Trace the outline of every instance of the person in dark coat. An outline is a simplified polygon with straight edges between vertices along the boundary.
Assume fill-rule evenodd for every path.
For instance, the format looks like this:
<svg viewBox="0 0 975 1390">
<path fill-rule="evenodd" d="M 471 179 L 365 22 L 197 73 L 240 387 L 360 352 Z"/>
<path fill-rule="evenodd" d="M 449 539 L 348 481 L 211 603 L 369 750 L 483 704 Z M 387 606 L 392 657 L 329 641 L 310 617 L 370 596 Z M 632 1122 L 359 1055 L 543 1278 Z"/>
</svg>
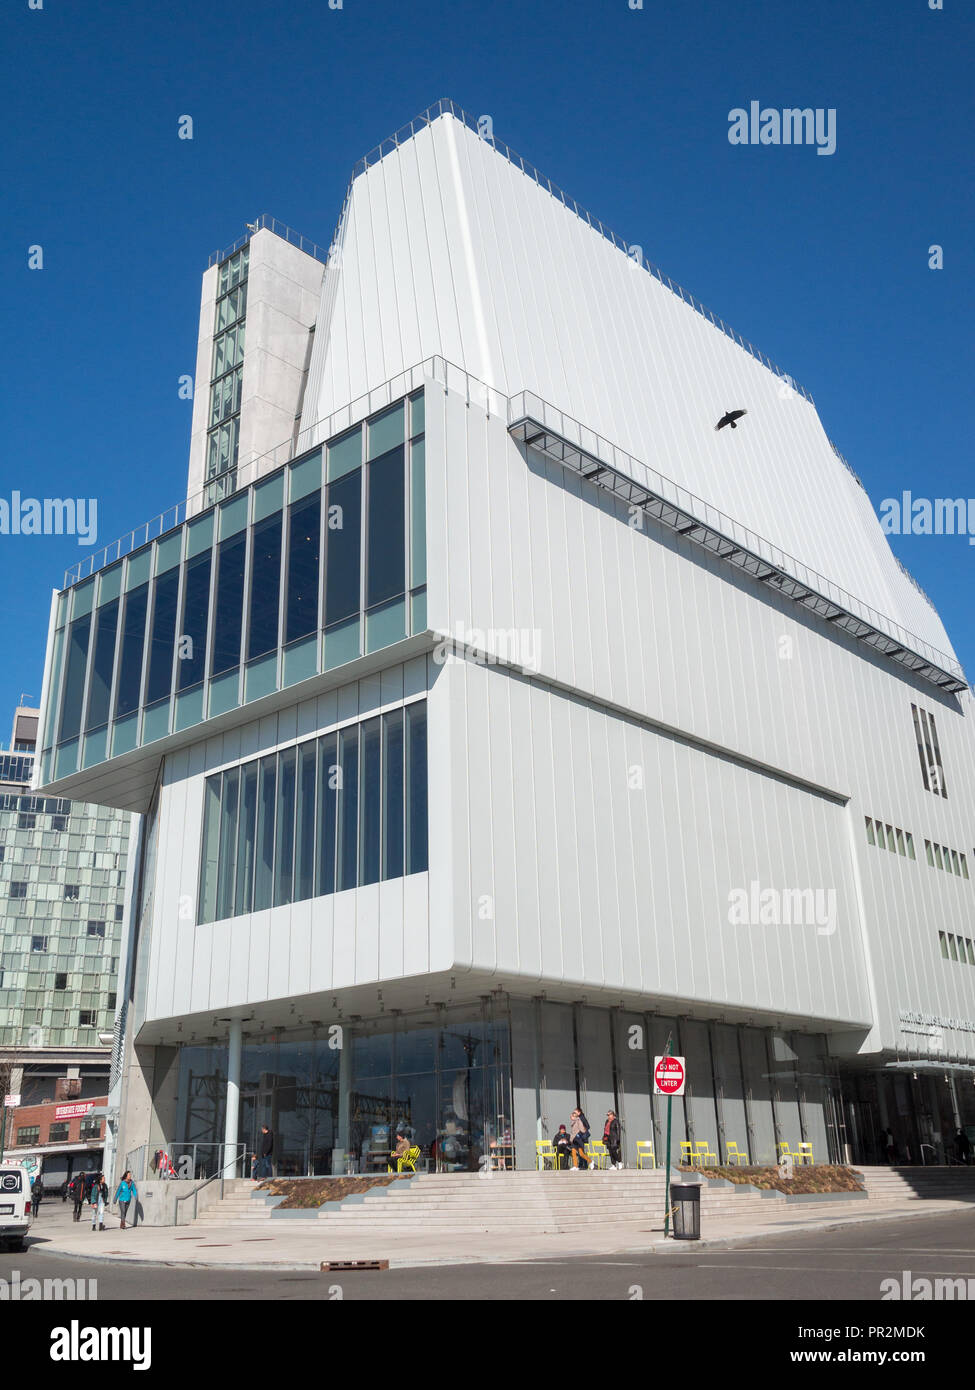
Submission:
<svg viewBox="0 0 975 1390">
<path fill-rule="evenodd" d="M 956 1133 L 955 1140 L 956 1150 L 959 1161 L 967 1166 L 970 1162 L 971 1152 L 972 1148 L 971 1143 L 966 1133 L 963 1129 L 959 1128 Z"/>
<path fill-rule="evenodd" d="M 622 1170 L 623 1166 L 621 1155 L 621 1128 L 619 1120 L 614 1110 L 610 1109 L 607 1113 L 606 1123 L 604 1128 L 603 1141 L 608 1149 L 611 1169 Z"/>
<path fill-rule="evenodd" d="M 556 1157 L 556 1169 L 568 1168 L 570 1164 L 571 1143 L 569 1134 L 564 1123 L 559 1128 L 553 1140 L 553 1145 Z"/>
<path fill-rule="evenodd" d="M 43 1194 L 43 1186 L 39 1174 L 35 1179 L 31 1191 L 32 1214 L 36 1219 Z"/>
<path fill-rule="evenodd" d="M 272 1174 L 272 1159 L 274 1143 L 274 1134 L 267 1125 L 262 1125 L 258 1146 L 258 1159 L 255 1169 L 255 1178 L 270 1178 Z"/>
</svg>

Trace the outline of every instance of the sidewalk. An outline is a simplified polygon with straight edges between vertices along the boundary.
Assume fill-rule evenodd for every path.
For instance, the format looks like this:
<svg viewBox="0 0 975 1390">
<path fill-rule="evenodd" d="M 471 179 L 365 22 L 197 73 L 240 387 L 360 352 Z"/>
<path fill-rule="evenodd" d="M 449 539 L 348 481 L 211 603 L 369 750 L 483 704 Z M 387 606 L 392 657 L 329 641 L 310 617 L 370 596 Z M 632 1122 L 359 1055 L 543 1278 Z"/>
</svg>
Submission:
<svg viewBox="0 0 975 1390">
<path fill-rule="evenodd" d="M 222 1227 L 143 1227 L 120 1229 L 117 1211 L 106 1211 L 106 1231 L 92 1233 L 88 1208 L 79 1224 L 72 1222 L 70 1203 L 43 1201 L 27 1247 L 31 1253 L 136 1263 L 225 1269 L 317 1271 L 326 1260 L 388 1260 L 391 1268 L 480 1263 L 499 1263 L 627 1253 L 668 1253 L 738 1245 L 804 1232 L 863 1227 L 885 1221 L 924 1217 L 951 1212 L 974 1212 L 971 1202 L 914 1200 L 878 1203 L 873 1211 L 864 1212 L 862 1203 L 851 1216 L 803 1210 L 793 1213 L 772 1212 L 767 1220 L 757 1222 L 753 1217 L 710 1221 L 697 1242 L 664 1240 L 661 1215 L 648 1213 L 646 1222 L 604 1227 L 585 1233 L 538 1235 L 499 1234 L 437 1235 L 435 1250 L 428 1235 L 373 1232 L 352 1236 L 324 1231 L 316 1222 L 272 1221 Z"/>
</svg>

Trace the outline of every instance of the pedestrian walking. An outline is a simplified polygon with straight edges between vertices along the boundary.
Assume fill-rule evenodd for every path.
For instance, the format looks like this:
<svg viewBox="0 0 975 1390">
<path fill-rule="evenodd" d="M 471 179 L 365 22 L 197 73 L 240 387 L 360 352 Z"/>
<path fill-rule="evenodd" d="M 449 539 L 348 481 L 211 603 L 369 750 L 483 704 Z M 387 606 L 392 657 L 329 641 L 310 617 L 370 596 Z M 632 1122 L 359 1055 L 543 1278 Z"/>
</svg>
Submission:
<svg viewBox="0 0 975 1390">
<path fill-rule="evenodd" d="M 274 1134 L 266 1124 L 261 1126 L 261 1134 L 258 1147 L 259 1149 L 258 1160 L 255 1170 L 255 1178 L 270 1178 L 272 1174 L 272 1160 L 274 1141 Z"/>
<path fill-rule="evenodd" d="M 572 1157 L 572 1172 L 580 1171 L 580 1165 L 583 1170 L 590 1168 L 585 1153 L 585 1146 L 590 1137 L 590 1131 L 589 1122 L 579 1107 L 571 1111 L 569 1128 Z"/>
<path fill-rule="evenodd" d="M 955 1141 L 957 1156 L 960 1163 L 968 1165 L 970 1160 L 972 1146 L 965 1130 L 959 1127 L 956 1132 Z"/>
<path fill-rule="evenodd" d="M 43 1194 L 43 1188 L 40 1176 L 39 1174 L 34 1181 L 31 1192 L 31 1196 L 32 1214 L 36 1219 Z"/>
<path fill-rule="evenodd" d="M 104 1220 L 105 1210 L 109 1195 L 107 1185 L 104 1181 L 104 1174 L 98 1173 L 90 1186 L 88 1199 L 92 1214 L 92 1230 L 105 1230 Z"/>
<path fill-rule="evenodd" d="M 138 1195 L 136 1185 L 130 1170 L 126 1170 L 118 1186 L 113 1200 L 118 1204 L 121 1215 L 121 1229 L 125 1229 L 127 1224 L 127 1215 L 130 1204 L 134 1199 L 136 1203 L 136 1210 L 134 1214 L 133 1226 L 137 1225 L 137 1207 Z"/>
<path fill-rule="evenodd" d="M 621 1128 L 619 1120 L 614 1110 L 610 1109 L 607 1113 L 603 1136 L 603 1141 L 608 1149 L 611 1169 L 622 1170 L 623 1166 L 621 1158 Z"/>
<path fill-rule="evenodd" d="M 73 1178 L 70 1185 L 73 1204 L 73 1220 L 77 1223 L 80 1219 L 86 1195 L 86 1175 L 80 1173 Z"/>
</svg>

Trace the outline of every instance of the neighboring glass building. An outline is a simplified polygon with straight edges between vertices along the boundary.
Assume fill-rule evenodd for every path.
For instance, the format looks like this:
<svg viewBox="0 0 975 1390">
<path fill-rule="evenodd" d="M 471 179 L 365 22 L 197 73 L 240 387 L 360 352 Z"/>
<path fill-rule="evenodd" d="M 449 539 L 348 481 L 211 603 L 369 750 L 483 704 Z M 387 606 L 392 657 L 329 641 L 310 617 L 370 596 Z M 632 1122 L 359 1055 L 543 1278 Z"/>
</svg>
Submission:
<svg viewBox="0 0 975 1390">
<path fill-rule="evenodd" d="M 690 1085 L 674 1113 L 674 1142 L 771 1162 L 783 1144 L 810 1146 L 815 1159 L 878 1161 L 880 1132 L 890 1126 L 902 1159 L 946 1158 L 957 1126 L 975 1126 L 975 821 L 973 699 L 937 612 L 893 557 L 862 486 L 827 439 L 809 394 L 530 167 L 444 101 L 357 165 L 331 246 L 325 250 L 266 218 L 212 260 L 204 278 L 186 501 L 73 569 L 53 599 L 42 705 L 40 796 L 97 802 L 141 816 L 120 990 L 119 1150 L 137 1170 L 160 1148 L 198 1172 L 245 1171 L 263 1122 L 274 1129 L 279 1172 L 382 1170 L 398 1128 L 410 1133 L 430 1169 L 468 1172 L 489 1161 L 527 1166 L 578 1102 L 598 1126 L 609 1105 L 622 1115 L 628 1161 L 644 1139 L 663 1155 L 665 1109 L 652 1090 L 654 1059 L 668 1048 L 686 1058 Z M 748 409 L 735 432 L 714 428 L 730 407 Z"/>
<path fill-rule="evenodd" d="M 101 1039 L 114 1031 L 131 817 L 110 808 L 41 795 L 32 791 L 39 710 L 22 706 L 15 711 L 10 751 L 0 751 L 0 1060 L 10 1066 L 9 1090 L 21 1096 L 21 1107 L 9 1112 L 8 1144 L 28 1144 L 36 1127 L 35 1152 L 43 1158 L 48 1183 L 60 1182 L 74 1164 L 87 1168 L 100 1162 L 103 1118 L 87 1118 L 87 1097 L 103 1096 L 108 1088 L 111 1046 Z M 52 1122 L 39 1125 L 37 1116 Z"/>
</svg>

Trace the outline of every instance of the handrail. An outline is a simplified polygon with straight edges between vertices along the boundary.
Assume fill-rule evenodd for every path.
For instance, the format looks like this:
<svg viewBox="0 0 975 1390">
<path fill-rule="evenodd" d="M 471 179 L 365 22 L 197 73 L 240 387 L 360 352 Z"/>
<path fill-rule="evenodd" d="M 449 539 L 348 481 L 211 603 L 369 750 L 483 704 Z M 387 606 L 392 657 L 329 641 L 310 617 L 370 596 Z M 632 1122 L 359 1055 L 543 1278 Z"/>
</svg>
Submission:
<svg viewBox="0 0 975 1390">
<path fill-rule="evenodd" d="M 234 254 L 250 241 L 257 231 L 266 229 L 293 245 L 306 254 L 324 263 L 328 261 L 330 248 L 320 246 L 286 224 L 267 214 L 261 214 L 253 224 L 248 224 L 248 231 L 236 239 L 229 247 L 212 253 L 208 260 L 208 268 L 218 264 Z"/>
<path fill-rule="evenodd" d="M 215 1181 L 219 1179 L 221 1183 L 221 1200 L 223 1199 L 227 1168 L 232 1167 L 236 1169 L 238 1159 L 246 1154 L 247 1145 L 241 1144 L 235 1146 L 235 1153 L 232 1159 L 224 1163 L 220 1170 L 207 1178 L 191 1191 L 175 1197 L 175 1218 L 174 1225 L 179 1226 L 179 1208 L 181 1203 L 193 1196 L 194 1200 L 193 1220 L 197 1218 L 198 1210 L 197 1201 L 199 1192 Z M 240 1153 L 236 1152 L 239 1148 Z"/>
</svg>

